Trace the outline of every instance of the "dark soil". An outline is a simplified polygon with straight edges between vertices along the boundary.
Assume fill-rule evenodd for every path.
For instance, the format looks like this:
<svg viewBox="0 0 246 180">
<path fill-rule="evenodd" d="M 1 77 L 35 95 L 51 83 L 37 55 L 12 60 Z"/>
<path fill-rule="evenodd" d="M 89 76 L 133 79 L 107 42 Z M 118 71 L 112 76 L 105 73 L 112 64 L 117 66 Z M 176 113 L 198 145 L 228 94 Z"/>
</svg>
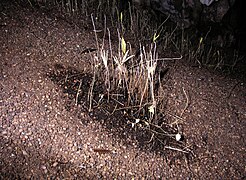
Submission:
<svg viewBox="0 0 246 180">
<path fill-rule="evenodd" d="M 246 179 L 245 141 L 246 115 L 246 92 L 245 79 L 234 79 L 215 72 L 190 66 L 183 60 L 166 63 L 167 71 L 163 80 L 163 95 L 166 99 L 166 107 L 163 121 L 170 125 L 166 130 L 172 133 L 177 133 L 177 127 L 184 136 L 184 140 L 178 143 L 172 138 L 154 136 L 151 140 L 152 135 L 149 131 L 138 128 L 134 128 L 128 123 L 134 120 L 121 112 L 109 115 L 110 106 L 97 106 L 92 112 L 88 111 L 87 95 L 92 75 L 90 71 L 90 53 L 88 49 L 94 49 L 96 45 L 93 30 L 88 26 L 71 23 L 56 11 L 50 11 L 21 6 L 11 1 L 3 1 L 0 5 L 0 122 L 0 179 L 44 179 L 48 178 L 57 179 L 110 179 L 114 178 L 125 179 L 135 178 L 154 179 Z M 82 81 L 81 94 L 76 101 L 76 94 L 80 81 Z M 187 153 L 170 149 L 170 147 L 184 150 Z M 100 87 L 96 93 L 101 94 Z"/>
</svg>

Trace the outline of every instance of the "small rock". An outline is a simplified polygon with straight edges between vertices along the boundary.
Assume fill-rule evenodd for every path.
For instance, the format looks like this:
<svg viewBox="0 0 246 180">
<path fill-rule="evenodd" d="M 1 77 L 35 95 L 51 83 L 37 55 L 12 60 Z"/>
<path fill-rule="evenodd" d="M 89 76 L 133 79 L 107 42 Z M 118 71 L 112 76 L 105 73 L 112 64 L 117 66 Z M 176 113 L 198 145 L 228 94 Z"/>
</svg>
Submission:
<svg viewBox="0 0 246 180">
<path fill-rule="evenodd" d="M 24 149 L 22 152 L 24 156 L 28 156 L 29 155 Z"/>
<path fill-rule="evenodd" d="M 55 167 L 58 165 L 58 162 L 55 162 L 55 164 L 54 162 L 52 166 Z"/>
</svg>

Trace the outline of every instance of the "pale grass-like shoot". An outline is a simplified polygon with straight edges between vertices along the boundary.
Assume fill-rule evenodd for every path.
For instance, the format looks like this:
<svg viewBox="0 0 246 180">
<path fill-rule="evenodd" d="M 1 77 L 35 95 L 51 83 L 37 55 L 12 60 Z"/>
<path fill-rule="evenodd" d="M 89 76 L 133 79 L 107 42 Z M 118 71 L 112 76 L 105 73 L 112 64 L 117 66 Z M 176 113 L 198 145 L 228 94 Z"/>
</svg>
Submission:
<svg viewBox="0 0 246 180">
<path fill-rule="evenodd" d="M 130 59 L 133 57 L 134 57 L 134 55 L 128 56 L 128 51 L 125 52 L 127 53 L 125 53 L 123 58 L 122 59 L 117 57 L 113 57 L 114 60 L 117 66 L 115 70 L 121 79 L 122 75 L 124 75 L 124 77 L 127 73 L 127 69 L 124 64 Z"/>
<path fill-rule="evenodd" d="M 108 51 L 104 50 L 106 49 L 101 49 L 101 54 L 100 54 L 103 61 L 103 63 L 105 67 L 106 71 L 108 71 Z"/>
<path fill-rule="evenodd" d="M 113 59 L 116 64 L 116 67 L 114 71 L 114 75 L 116 78 L 116 82 L 119 82 L 114 84 L 117 84 L 117 88 L 116 89 L 120 86 L 124 89 L 125 88 L 127 89 L 128 95 L 128 99 L 129 97 L 129 92 L 130 94 L 128 83 L 129 83 L 128 74 L 128 70 L 125 65 L 125 63 L 129 60 L 135 56 L 133 55 L 128 56 L 128 52 L 130 52 L 127 50 L 122 58 L 121 56 L 118 57 L 114 56 Z"/>
<path fill-rule="evenodd" d="M 101 53 L 100 53 L 104 66 L 106 70 L 105 74 L 106 74 L 105 84 L 107 88 L 108 94 L 110 90 L 110 76 L 108 64 L 108 51 L 106 51 L 106 50 L 102 48 L 101 51 Z"/>
</svg>

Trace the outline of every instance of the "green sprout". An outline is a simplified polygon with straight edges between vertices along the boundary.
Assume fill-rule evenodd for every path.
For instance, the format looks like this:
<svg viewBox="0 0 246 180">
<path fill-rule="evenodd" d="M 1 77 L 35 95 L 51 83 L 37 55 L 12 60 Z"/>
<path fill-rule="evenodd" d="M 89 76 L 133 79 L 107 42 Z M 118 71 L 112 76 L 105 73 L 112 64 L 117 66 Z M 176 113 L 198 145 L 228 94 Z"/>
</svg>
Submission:
<svg viewBox="0 0 246 180">
<path fill-rule="evenodd" d="M 156 32 L 155 33 L 153 39 L 154 44 L 158 38 L 159 38 L 160 34 L 159 32 L 158 36 Z"/>
<path fill-rule="evenodd" d="M 121 39 L 121 48 L 124 55 L 126 52 L 126 43 L 123 37 Z"/>
<path fill-rule="evenodd" d="M 199 43 L 200 44 L 202 44 L 203 40 L 203 37 L 201 37 Z"/>
<path fill-rule="evenodd" d="M 121 11 L 120 16 L 120 21 L 122 24 L 123 20 L 123 13 Z"/>
</svg>

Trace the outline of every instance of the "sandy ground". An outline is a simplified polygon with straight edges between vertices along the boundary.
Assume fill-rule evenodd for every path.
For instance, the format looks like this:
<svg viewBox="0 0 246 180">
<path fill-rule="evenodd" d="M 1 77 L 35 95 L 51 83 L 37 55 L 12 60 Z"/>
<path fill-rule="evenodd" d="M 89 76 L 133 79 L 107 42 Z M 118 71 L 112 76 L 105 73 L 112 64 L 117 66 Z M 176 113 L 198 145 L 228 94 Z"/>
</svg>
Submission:
<svg viewBox="0 0 246 180">
<path fill-rule="evenodd" d="M 76 106 L 74 99 L 69 98 L 59 85 L 52 81 L 47 74 L 56 70 L 57 63 L 65 68 L 71 67 L 80 72 L 86 72 L 89 68 L 89 55 L 81 54 L 84 49 L 95 46 L 94 37 L 91 29 L 86 30 L 67 22 L 56 13 L 24 7 L 10 1 L 3 1 L 0 14 L 0 155 L 0 179 L 44 179 L 48 178 L 57 179 L 61 178 L 76 179 L 110 179 L 114 178 L 121 179 L 139 178 L 151 179 L 246 179 L 245 135 L 246 121 L 246 81 L 234 79 L 202 69 L 191 67 L 180 61 L 171 64 L 164 83 L 165 95 L 167 99 L 167 115 L 172 123 L 176 120 L 175 116 L 183 116 L 178 122 L 185 139 L 182 143 L 192 151 L 188 154 L 172 150 L 164 149 L 156 151 L 152 149 L 150 145 L 142 146 L 139 140 L 139 135 L 134 136 L 134 130 L 127 126 L 115 127 L 106 122 L 117 121 L 117 117 L 92 116 L 82 105 Z M 189 105 L 186 109 L 187 97 Z M 128 131 L 133 133 L 127 135 Z"/>
</svg>

